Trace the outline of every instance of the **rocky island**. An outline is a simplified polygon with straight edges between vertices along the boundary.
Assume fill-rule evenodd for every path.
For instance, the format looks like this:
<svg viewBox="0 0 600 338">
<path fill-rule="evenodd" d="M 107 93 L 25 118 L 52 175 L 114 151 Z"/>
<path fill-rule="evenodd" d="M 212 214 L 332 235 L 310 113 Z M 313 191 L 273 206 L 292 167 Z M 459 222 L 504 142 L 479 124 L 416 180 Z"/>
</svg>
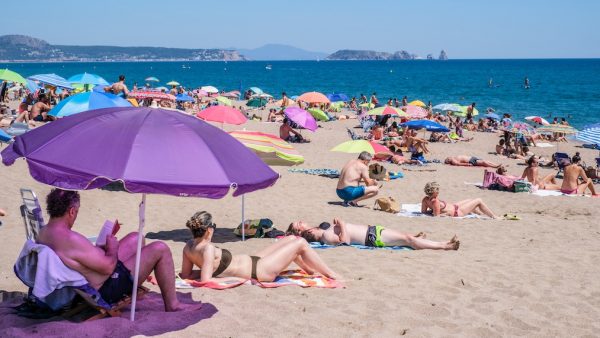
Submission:
<svg viewBox="0 0 600 338">
<path fill-rule="evenodd" d="M 325 60 L 412 60 L 423 59 L 416 54 L 412 54 L 404 50 L 398 51 L 393 53 L 373 51 L 369 50 L 339 50 L 334 53 L 328 56 Z M 443 49 L 440 54 L 440 60 L 447 60 L 447 55 Z M 433 59 L 430 53 L 427 57 L 427 59 Z"/>
</svg>

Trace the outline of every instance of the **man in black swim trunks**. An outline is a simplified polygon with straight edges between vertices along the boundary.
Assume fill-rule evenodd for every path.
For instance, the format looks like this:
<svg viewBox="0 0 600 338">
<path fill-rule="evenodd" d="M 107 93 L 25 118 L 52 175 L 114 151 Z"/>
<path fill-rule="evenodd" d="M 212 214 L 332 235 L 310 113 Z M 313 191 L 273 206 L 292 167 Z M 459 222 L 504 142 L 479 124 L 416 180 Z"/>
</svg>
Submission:
<svg viewBox="0 0 600 338">
<path fill-rule="evenodd" d="M 362 225 L 346 223 L 339 219 L 335 218 L 332 225 L 326 222 L 321 223 L 320 227 L 311 227 L 306 223 L 302 221 L 298 221 L 291 223 L 288 229 L 288 233 L 302 236 L 309 242 L 319 242 L 323 244 L 334 245 L 348 245 L 353 244 L 374 247 L 399 246 L 407 246 L 417 250 L 422 249 L 445 250 L 458 250 L 460 243 L 455 235 L 449 242 L 438 242 L 425 239 L 424 233 L 420 233 L 416 235 L 412 235 L 391 229 L 387 229 L 380 225 Z"/>
<path fill-rule="evenodd" d="M 473 156 L 461 155 L 456 156 L 447 157 L 443 163 L 455 166 L 473 166 L 488 167 L 497 168 L 503 165 L 499 164 L 489 161 L 483 160 L 479 158 Z"/>
<path fill-rule="evenodd" d="M 42 228 L 37 239 L 38 244 L 43 244 L 53 249 L 66 266 L 82 274 L 92 286 L 97 289 L 105 301 L 112 304 L 116 303 L 126 295 L 130 295 L 133 288 L 133 278 L 131 273 L 135 266 L 137 233 L 130 233 L 119 241 L 112 235 L 108 236 L 104 247 L 94 246 L 86 237 L 72 230 L 73 226 L 78 214 L 80 203 L 79 193 L 75 191 L 67 191 L 56 188 L 47 195 L 47 209 L 50 219 L 47 225 Z M 141 247 L 139 286 L 143 283 L 151 273 L 155 274 L 164 301 L 165 311 L 178 311 L 182 306 L 176 298 L 174 264 L 170 250 L 167 245 L 158 241 Z"/>
</svg>

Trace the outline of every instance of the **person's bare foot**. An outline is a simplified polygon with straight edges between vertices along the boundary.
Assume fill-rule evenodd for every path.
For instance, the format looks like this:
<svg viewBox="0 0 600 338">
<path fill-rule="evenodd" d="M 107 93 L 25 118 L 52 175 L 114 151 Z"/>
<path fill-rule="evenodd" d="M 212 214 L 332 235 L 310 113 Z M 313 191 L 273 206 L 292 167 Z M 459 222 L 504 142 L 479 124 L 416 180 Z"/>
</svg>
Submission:
<svg viewBox="0 0 600 338">
<path fill-rule="evenodd" d="M 460 245 L 460 241 L 458 239 L 456 235 L 455 234 L 447 244 L 447 246 L 446 250 L 458 250 Z"/>
<path fill-rule="evenodd" d="M 427 237 L 426 233 L 422 232 L 420 232 L 415 235 L 414 236 L 414 237 L 419 238 L 426 239 Z"/>
<path fill-rule="evenodd" d="M 201 302 L 193 303 L 187 304 L 189 303 L 180 303 L 178 300 L 176 305 L 175 303 L 174 305 L 169 307 L 169 308 L 165 307 L 165 311 L 168 312 L 191 311 L 195 311 L 201 309 L 203 305 Z"/>
<path fill-rule="evenodd" d="M 2 209 L 0 209 L 0 216 L 6 216 L 6 211 Z"/>
</svg>

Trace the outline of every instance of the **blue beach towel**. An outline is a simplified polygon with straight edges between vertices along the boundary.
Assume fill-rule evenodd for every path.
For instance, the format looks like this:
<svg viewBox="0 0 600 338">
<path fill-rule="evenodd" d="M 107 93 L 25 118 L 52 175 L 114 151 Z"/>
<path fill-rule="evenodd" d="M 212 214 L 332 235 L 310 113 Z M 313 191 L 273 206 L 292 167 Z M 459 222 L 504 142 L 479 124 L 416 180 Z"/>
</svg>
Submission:
<svg viewBox="0 0 600 338">
<path fill-rule="evenodd" d="M 408 251 L 413 250 L 411 247 L 403 246 L 395 246 L 377 247 L 373 247 L 362 245 L 358 245 L 354 244 L 350 245 L 346 244 L 332 245 L 323 244 L 318 242 L 311 242 L 310 244 L 311 248 L 316 249 L 326 249 L 338 247 L 343 246 L 348 246 L 363 250 L 385 249 L 386 250 L 404 250 Z"/>
<path fill-rule="evenodd" d="M 317 175 L 326 177 L 335 178 L 339 177 L 340 173 L 340 171 L 336 169 L 330 169 L 326 168 L 314 169 L 292 168 L 291 168 L 287 171 L 294 173 L 302 173 L 312 175 Z"/>
</svg>

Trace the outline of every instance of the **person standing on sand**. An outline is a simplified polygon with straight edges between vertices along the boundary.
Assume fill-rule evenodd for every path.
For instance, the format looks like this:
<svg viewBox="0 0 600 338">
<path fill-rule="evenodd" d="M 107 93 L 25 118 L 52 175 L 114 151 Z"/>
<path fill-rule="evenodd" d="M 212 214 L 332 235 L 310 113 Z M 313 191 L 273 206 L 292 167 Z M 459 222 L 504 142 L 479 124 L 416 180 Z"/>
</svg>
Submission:
<svg viewBox="0 0 600 338">
<path fill-rule="evenodd" d="M 378 193 L 377 181 L 370 178 L 368 166 L 372 158 L 371 154 L 365 151 L 364 151 L 359 154 L 358 159 L 351 160 L 342 168 L 336 190 L 338 197 L 343 200 L 344 206 L 359 206 L 357 202 L 376 196 Z M 365 182 L 365 186 L 360 185 L 361 181 Z"/>
<path fill-rule="evenodd" d="M 370 247 L 380 247 L 403 246 L 411 247 L 416 250 L 426 249 L 441 250 L 458 250 L 460 243 L 455 235 L 449 242 L 438 242 L 425 239 L 426 235 L 422 232 L 414 236 L 409 234 L 386 228 L 380 225 L 363 225 L 347 223 L 340 219 L 334 218 L 333 221 L 334 226 L 327 222 L 323 222 L 317 227 L 311 227 L 303 221 L 299 221 L 291 223 L 287 232 L 301 236 L 309 242 L 318 242 L 329 245 L 338 245 L 342 244 L 353 245 L 364 245 Z"/>
<path fill-rule="evenodd" d="M 571 164 L 564 168 L 564 176 L 562 185 L 560 189 L 561 193 L 569 195 L 574 194 L 580 194 L 585 195 L 585 192 L 588 188 L 593 196 L 596 197 L 598 196 L 595 190 L 594 185 L 592 179 L 587 177 L 585 171 L 579 164 L 581 160 L 580 154 L 581 153 L 577 152 L 571 159 Z"/>
<path fill-rule="evenodd" d="M 467 123 L 472 124 L 473 124 L 473 115 L 476 104 L 474 101 L 472 104 L 467 107 L 466 114 L 466 119 Z"/>
<path fill-rule="evenodd" d="M 376 96 L 376 95 L 375 91 L 371 96 L 370 99 L 370 103 L 371 103 L 373 107 L 380 107 L 379 102 Z"/>
<path fill-rule="evenodd" d="M 408 100 L 407 96 L 404 96 L 402 100 L 402 102 L 401 106 L 407 106 L 408 104 Z"/>
<path fill-rule="evenodd" d="M 105 246 L 101 247 L 94 246 L 87 238 L 72 230 L 74 224 L 77 218 L 80 205 L 80 199 L 78 191 L 68 191 L 55 188 L 47 195 L 47 210 L 50 217 L 48 224 L 41 229 L 36 242 L 45 245 L 52 249 L 66 266 L 82 274 L 93 288 L 98 290 L 103 299 L 111 304 L 117 303 L 125 295 L 130 295 L 133 289 L 133 278 L 130 272 L 135 268 L 137 240 L 137 233 L 132 232 L 119 241 L 112 235 L 108 235 Z M 170 249 L 164 242 L 157 241 L 147 245 L 142 244 L 140 259 L 140 270 L 139 287 L 153 271 L 163 298 L 165 312 L 177 311 L 183 309 L 176 296 L 174 265 Z"/>
</svg>

